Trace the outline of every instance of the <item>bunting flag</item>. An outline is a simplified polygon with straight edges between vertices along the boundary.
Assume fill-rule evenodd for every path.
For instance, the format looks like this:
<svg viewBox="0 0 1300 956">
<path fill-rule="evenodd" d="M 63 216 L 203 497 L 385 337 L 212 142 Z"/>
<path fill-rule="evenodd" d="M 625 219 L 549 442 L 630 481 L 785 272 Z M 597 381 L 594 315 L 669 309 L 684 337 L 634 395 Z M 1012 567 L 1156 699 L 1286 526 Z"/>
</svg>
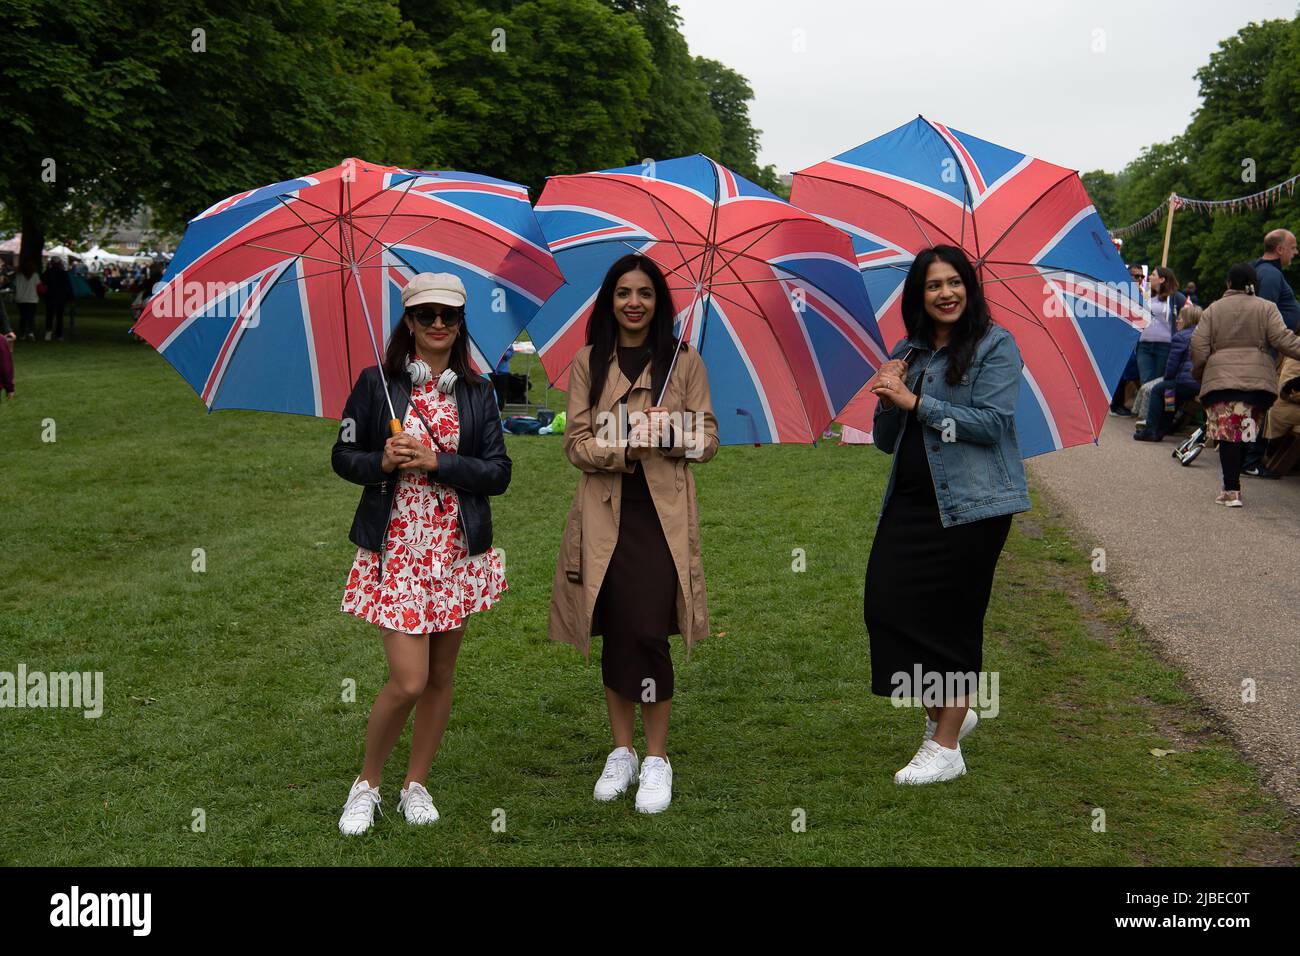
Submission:
<svg viewBox="0 0 1300 956">
<path fill-rule="evenodd" d="M 1300 178 L 1300 174 L 1254 194 L 1223 200 L 1202 200 L 1181 196 L 1175 193 L 1144 217 L 1128 225 L 1111 231 L 1112 238 L 1126 238 L 1143 232 L 1157 224 L 1172 207 L 1175 211 L 1185 208 L 1211 215 L 1218 214 L 1235 214 L 1247 210 L 1255 211 L 1268 208 L 1280 199 L 1284 191 L 1288 197 L 1294 195 L 1296 185 Z"/>
</svg>

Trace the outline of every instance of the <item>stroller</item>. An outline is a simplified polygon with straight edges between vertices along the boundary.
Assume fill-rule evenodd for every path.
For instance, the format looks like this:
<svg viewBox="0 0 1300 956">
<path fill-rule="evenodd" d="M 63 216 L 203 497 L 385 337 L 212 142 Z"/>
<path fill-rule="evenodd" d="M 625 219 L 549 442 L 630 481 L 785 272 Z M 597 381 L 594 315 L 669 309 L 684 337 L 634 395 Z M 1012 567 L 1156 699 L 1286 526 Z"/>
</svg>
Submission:
<svg viewBox="0 0 1300 956">
<path fill-rule="evenodd" d="M 1206 447 L 1206 431 L 1203 425 L 1194 429 L 1190 436 L 1178 445 L 1172 453 L 1172 457 L 1178 460 L 1183 467 L 1191 465 Z"/>
</svg>

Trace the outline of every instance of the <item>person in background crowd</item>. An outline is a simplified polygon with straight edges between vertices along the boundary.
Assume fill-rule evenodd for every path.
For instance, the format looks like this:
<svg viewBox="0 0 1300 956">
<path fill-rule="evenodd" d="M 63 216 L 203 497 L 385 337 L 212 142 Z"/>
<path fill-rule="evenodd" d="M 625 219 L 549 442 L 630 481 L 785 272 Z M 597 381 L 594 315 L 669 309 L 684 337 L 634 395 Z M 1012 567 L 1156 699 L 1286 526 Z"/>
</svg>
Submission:
<svg viewBox="0 0 1300 956">
<path fill-rule="evenodd" d="M 3 304 L 4 299 L 0 298 L 0 389 L 8 399 L 13 399 L 15 394 L 14 381 L 14 367 L 12 357 L 12 345 L 16 340 L 16 336 L 11 327 L 8 316 Z"/>
<path fill-rule="evenodd" d="M 1109 414 L 1128 418 L 1132 413 L 1124 404 L 1126 388 L 1129 382 L 1139 380 L 1135 346 L 1118 383 L 1110 403 Z M 1128 270 L 1134 286 L 1131 295 L 1135 300 L 1145 295 L 1143 267 L 1139 264 L 1130 264 Z"/>
<path fill-rule="evenodd" d="M 1158 266 L 1147 276 L 1150 293 L 1146 301 L 1152 319 L 1142 331 L 1137 346 L 1137 357 L 1139 380 L 1143 384 L 1161 376 L 1166 365 L 1178 311 L 1187 299 L 1178 289 L 1178 282 L 1172 270 L 1164 266 Z"/>
<path fill-rule="evenodd" d="M 1287 328 L 1294 332 L 1300 331 L 1300 304 L 1282 271 L 1289 267 L 1297 252 L 1296 236 L 1286 229 L 1276 229 L 1265 235 L 1263 255 L 1252 263 L 1259 279 L 1255 295 L 1276 305 Z"/>
<path fill-rule="evenodd" d="M 492 376 L 492 380 L 498 408 L 502 408 L 507 402 L 507 392 L 510 370 L 510 363 L 515 351 L 512 343 L 506 350 L 496 367 Z"/>
<path fill-rule="evenodd" d="M 1264 428 L 1264 415 L 1277 396 L 1277 373 L 1268 349 L 1274 348 L 1290 357 L 1300 359 L 1300 337 L 1286 328 L 1276 305 L 1255 295 L 1257 273 L 1251 264 L 1243 262 L 1230 267 L 1227 290 L 1222 298 L 1208 306 L 1191 339 L 1192 373 L 1201 383 L 1200 399 L 1206 411 L 1206 436 L 1218 442 L 1224 487 L 1215 502 L 1230 507 L 1242 507 L 1239 480 L 1244 443 Z"/>
<path fill-rule="evenodd" d="M 1266 437 L 1270 439 L 1277 439 L 1293 433 L 1293 429 L 1300 428 L 1300 360 L 1286 356 L 1283 361 L 1278 381 L 1278 399 L 1270 409 Z"/>
<path fill-rule="evenodd" d="M 1199 300 L 1196 291 L 1196 283 L 1193 281 L 1189 281 L 1184 288 L 1184 294 L 1187 301 L 1192 304 L 1199 306 Z"/>
<path fill-rule="evenodd" d="M 14 278 L 15 297 L 20 317 L 19 334 L 25 341 L 35 341 L 35 319 L 39 297 L 38 288 L 40 277 L 30 256 L 21 262 L 17 273 Z"/>
<path fill-rule="evenodd" d="M 1297 240 L 1292 232 L 1281 228 L 1270 231 L 1264 238 L 1264 255 L 1253 263 L 1258 279 L 1255 295 L 1276 305 L 1287 328 L 1294 332 L 1300 331 L 1300 305 L 1282 270 L 1288 268 L 1297 253 Z M 1247 444 L 1241 473 L 1254 477 L 1274 479 L 1280 476 L 1265 467 L 1263 463 L 1266 450 L 1267 438 L 1262 428 L 1254 441 Z"/>
<path fill-rule="evenodd" d="M 53 258 L 47 267 L 43 277 L 46 288 L 45 294 L 46 306 L 45 331 L 45 341 L 49 342 L 53 336 L 59 341 L 64 341 L 63 326 L 66 305 L 72 296 L 72 285 L 61 259 Z"/>
<path fill-rule="evenodd" d="M 1135 432 L 1134 440 L 1159 442 L 1172 429 L 1177 409 L 1200 392 L 1200 383 L 1192 376 L 1190 346 L 1192 335 L 1203 314 L 1199 307 L 1188 302 L 1179 313 L 1178 330 L 1171 341 L 1171 348 L 1163 378 L 1154 384 L 1151 390 L 1144 427 Z M 1167 408 L 1166 394 L 1172 390 L 1172 410 Z"/>
</svg>

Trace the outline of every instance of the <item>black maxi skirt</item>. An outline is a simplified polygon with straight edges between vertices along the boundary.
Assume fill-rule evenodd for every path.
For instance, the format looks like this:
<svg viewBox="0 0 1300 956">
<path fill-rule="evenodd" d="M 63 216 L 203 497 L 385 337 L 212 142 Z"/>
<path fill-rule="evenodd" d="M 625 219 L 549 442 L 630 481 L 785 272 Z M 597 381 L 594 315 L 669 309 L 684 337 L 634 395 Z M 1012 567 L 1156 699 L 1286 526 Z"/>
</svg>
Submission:
<svg viewBox="0 0 1300 956">
<path fill-rule="evenodd" d="M 927 680 L 943 680 L 948 688 L 947 674 L 976 675 L 982 670 L 983 625 L 997 562 L 1013 521 L 1009 514 L 943 528 L 923 442 L 923 427 L 912 410 L 908 415 L 898 447 L 894 488 L 878 528 L 869 559 L 864 588 L 864 618 L 870 641 L 872 694 L 891 696 L 899 685 L 894 675 L 907 675 L 908 697 L 920 698 Z M 915 688 L 917 666 L 922 674 L 923 687 Z"/>
</svg>

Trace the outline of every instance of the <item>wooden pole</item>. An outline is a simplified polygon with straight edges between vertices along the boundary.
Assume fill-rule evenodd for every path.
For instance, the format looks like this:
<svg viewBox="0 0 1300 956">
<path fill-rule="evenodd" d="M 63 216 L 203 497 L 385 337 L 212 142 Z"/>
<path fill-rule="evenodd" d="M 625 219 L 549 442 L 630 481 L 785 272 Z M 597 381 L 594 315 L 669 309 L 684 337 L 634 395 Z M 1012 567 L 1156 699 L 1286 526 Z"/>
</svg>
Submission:
<svg viewBox="0 0 1300 956">
<path fill-rule="evenodd" d="M 1169 204 L 1161 262 L 1162 267 L 1167 266 L 1171 237 L 1173 221 L 1176 205 L 1176 194 L 1171 193 L 1169 200 Z"/>
</svg>

